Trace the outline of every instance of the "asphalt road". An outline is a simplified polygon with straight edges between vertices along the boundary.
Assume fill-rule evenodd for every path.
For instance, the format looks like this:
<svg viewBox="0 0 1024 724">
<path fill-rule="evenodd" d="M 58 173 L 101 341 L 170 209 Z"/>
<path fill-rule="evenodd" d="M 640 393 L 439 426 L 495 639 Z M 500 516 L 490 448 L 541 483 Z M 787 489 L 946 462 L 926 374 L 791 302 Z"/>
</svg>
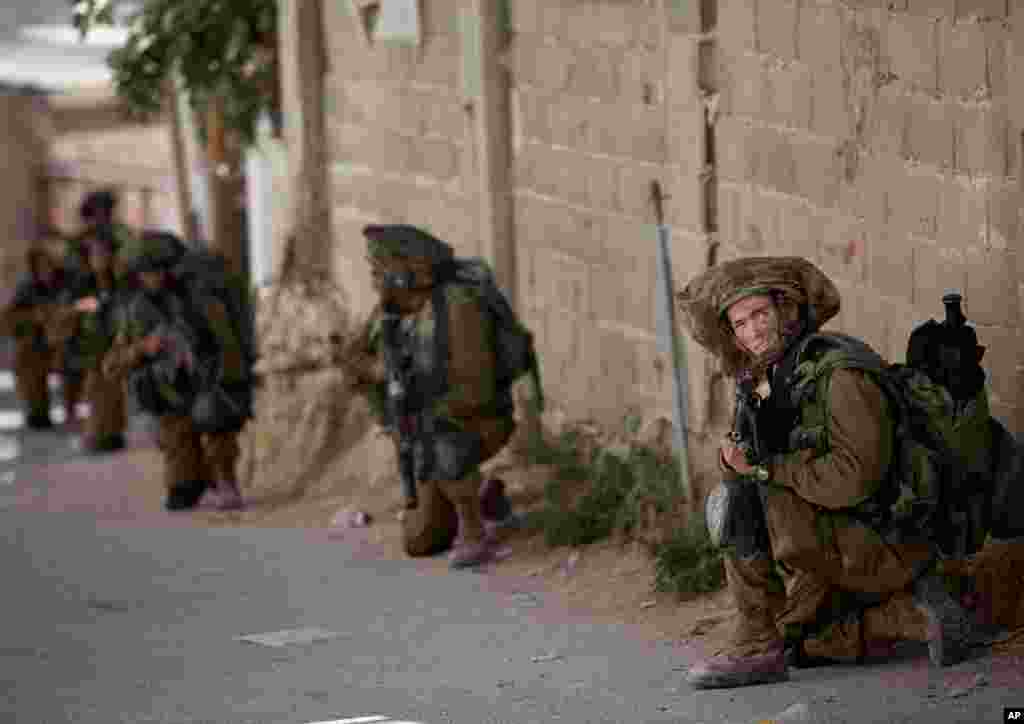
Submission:
<svg viewBox="0 0 1024 724">
<path fill-rule="evenodd" d="M 817 721 L 824 722 L 999 722 L 1003 706 L 1024 706 L 1024 666 L 1020 660 L 983 658 L 941 671 L 930 670 L 919 648 L 908 648 L 902 660 L 862 667 L 843 667 L 796 672 L 791 683 L 729 691 L 693 692 L 681 681 L 695 650 L 644 642 L 629 627 L 598 624 L 571 615 L 533 580 L 517 580 L 494 571 L 436 574 L 409 560 L 388 560 L 364 538 L 328 539 L 324 531 L 196 527 L 185 515 L 170 515 L 132 496 L 133 454 L 82 457 L 67 432 L 34 433 L 8 428 L 1 439 L 18 443 L 17 455 L 0 462 L 0 569 L 4 577 L 0 626 L 0 722 L 111 724 L 115 722 L 309 724 L 314 722 L 468 724 Z M 15 404 L 10 392 L 0 388 L 0 409 Z"/>
</svg>

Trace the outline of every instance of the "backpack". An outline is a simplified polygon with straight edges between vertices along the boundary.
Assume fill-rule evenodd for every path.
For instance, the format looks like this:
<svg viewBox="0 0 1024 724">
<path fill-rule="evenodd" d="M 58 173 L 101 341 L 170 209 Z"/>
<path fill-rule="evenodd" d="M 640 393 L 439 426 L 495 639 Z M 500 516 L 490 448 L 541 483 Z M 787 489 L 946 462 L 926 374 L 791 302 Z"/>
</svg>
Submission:
<svg viewBox="0 0 1024 724">
<path fill-rule="evenodd" d="M 442 289 L 449 283 L 464 285 L 476 290 L 493 323 L 496 358 L 496 378 L 499 400 L 505 400 L 512 405 L 511 387 L 525 374 L 531 375 L 536 404 L 541 411 L 545 405 L 533 335 L 519 320 L 506 296 L 497 285 L 493 272 L 487 262 L 480 258 L 456 258 L 446 264 L 439 277 L 440 282 L 435 288 L 433 298 L 435 305 L 445 309 L 446 299 Z M 439 330 L 438 339 L 442 345 L 447 344 L 447 330 Z M 447 360 L 446 348 L 439 351 L 438 359 Z M 447 314 L 438 313 L 438 320 L 447 320 Z"/>
<path fill-rule="evenodd" d="M 246 380 L 252 380 L 257 353 L 254 310 L 245 280 L 232 272 L 223 256 L 205 251 L 189 249 L 172 269 L 172 273 L 187 296 L 186 302 L 195 310 L 202 310 L 210 299 L 218 301 L 225 307 L 234 335 L 240 344 L 243 358 L 243 375 Z"/>
<path fill-rule="evenodd" d="M 871 527 L 899 538 L 919 539 L 922 535 L 937 542 L 946 555 L 964 555 L 984 540 L 964 541 L 964 520 L 972 493 L 968 475 L 971 450 L 963 447 L 969 438 L 959 434 L 952 398 L 947 390 L 916 369 L 903 365 L 887 363 L 863 341 L 838 333 L 812 334 L 800 342 L 789 378 L 792 405 L 802 410 L 801 421 L 790 435 L 790 449 L 814 449 L 819 455 L 829 451 L 829 382 L 835 369 L 856 369 L 866 373 L 883 389 L 893 420 L 893 445 L 890 467 L 877 492 L 856 508 L 853 514 Z"/>
</svg>

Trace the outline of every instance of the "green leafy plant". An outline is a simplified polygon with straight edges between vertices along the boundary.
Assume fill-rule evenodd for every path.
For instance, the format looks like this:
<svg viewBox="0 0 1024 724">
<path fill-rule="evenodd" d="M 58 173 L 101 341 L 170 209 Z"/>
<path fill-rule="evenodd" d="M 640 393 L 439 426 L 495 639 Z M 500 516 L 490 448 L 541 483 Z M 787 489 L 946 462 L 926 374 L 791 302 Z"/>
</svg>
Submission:
<svg viewBox="0 0 1024 724">
<path fill-rule="evenodd" d="M 165 101 L 166 81 L 177 74 L 188 93 L 193 107 L 202 111 L 213 97 L 222 100 L 225 126 L 235 131 L 244 143 L 253 142 L 260 113 L 275 104 L 277 81 L 276 46 L 277 24 L 277 4 L 275 0 L 145 0 L 129 19 L 129 35 L 125 45 L 112 51 L 108 57 L 118 94 L 138 113 L 158 112 Z M 114 24 L 115 3 L 110 0 L 78 0 L 72 3 L 74 24 L 84 37 L 94 26 Z"/>
<path fill-rule="evenodd" d="M 711 541 L 702 516 L 694 515 L 673 531 L 672 535 L 665 541 L 652 547 L 655 563 L 655 590 L 683 595 L 713 592 L 722 588 L 725 581 L 722 551 L 715 547 Z"/>
</svg>

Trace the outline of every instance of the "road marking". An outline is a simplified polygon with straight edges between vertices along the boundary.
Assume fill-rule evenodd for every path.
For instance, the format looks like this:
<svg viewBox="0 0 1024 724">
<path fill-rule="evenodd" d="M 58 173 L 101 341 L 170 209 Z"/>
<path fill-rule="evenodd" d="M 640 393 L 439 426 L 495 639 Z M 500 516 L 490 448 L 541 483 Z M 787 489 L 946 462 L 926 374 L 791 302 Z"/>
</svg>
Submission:
<svg viewBox="0 0 1024 724">
<path fill-rule="evenodd" d="M 273 647 L 281 647 L 294 644 L 306 644 L 314 642 L 343 636 L 343 634 L 314 627 L 310 627 L 259 634 L 255 634 L 237 637 L 237 640 Z"/>
<path fill-rule="evenodd" d="M 6 370 L 2 370 L 0 373 L 0 393 L 8 393 L 15 390 L 15 378 L 13 372 Z"/>
<path fill-rule="evenodd" d="M 424 724 L 421 722 L 416 722 L 405 720 L 395 720 L 386 716 L 376 715 L 369 715 L 359 717 L 317 722 L 310 722 L 307 724 L 369 724 L 377 722 L 384 724 Z"/>
</svg>

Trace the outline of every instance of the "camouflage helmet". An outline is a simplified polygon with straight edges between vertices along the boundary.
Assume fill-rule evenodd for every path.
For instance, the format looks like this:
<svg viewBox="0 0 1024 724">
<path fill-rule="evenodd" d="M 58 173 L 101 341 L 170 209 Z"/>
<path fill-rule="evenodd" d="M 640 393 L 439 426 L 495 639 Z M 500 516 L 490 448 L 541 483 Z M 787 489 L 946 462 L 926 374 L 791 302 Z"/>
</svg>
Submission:
<svg viewBox="0 0 1024 724">
<path fill-rule="evenodd" d="M 126 243 L 121 250 L 122 259 L 128 272 L 132 273 L 154 271 L 169 269 L 175 265 L 185 253 L 187 249 L 181 239 L 171 232 L 156 230 L 145 230 L 137 237 Z"/>
<path fill-rule="evenodd" d="M 394 257 L 406 259 L 420 258 L 433 263 L 440 263 L 451 259 L 454 255 L 451 246 L 415 226 L 403 224 L 391 225 L 368 225 L 362 231 L 368 242 L 368 253 L 371 259 L 378 259 L 386 257 Z"/>
<path fill-rule="evenodd" d="M 405 274 L 410 278 L 400 285 L 415 289 L 425 289 L 433 285 L 441 269 L 455 257 L 451 246 L 418 227 L 404 224 L 388 225 L 368 225 L 362 231 L 368 242 L 368 256 L 376 285 L 390 286 L 383 280 L 391 274 Z"/>
<path fill-rule="evenodd" d="M 726 374 L 732 375 L 752 362 L 737 346 L 726 313 L 730 306 L 747 297 L 759 294 L 771 294 L 783 302 L 805 311 L 808 332 L 816 331 L 839 312 L 840 296 L 835 284 L 812 263 L 800 257 L 745 257 L 711 267 L 693 279 L 676 296 L 681 313 L 681 324 L 700 345 L 721 359 Z"/>
</svg>

